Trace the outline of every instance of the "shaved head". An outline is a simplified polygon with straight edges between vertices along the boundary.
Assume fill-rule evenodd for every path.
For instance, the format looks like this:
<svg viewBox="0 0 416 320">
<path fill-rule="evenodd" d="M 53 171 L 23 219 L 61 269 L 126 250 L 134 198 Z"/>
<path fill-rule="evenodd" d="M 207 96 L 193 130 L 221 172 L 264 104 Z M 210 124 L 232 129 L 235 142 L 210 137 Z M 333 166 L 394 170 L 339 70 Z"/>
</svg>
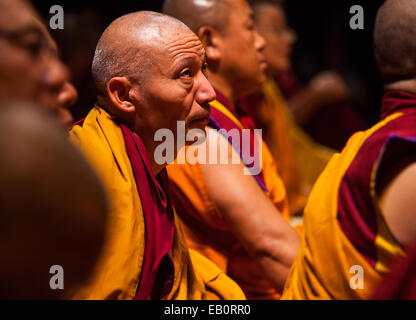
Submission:
<svg viewBox="0 0 416 320">
<path fill-rule="evenodd" d="M 386 83 L 391 83 L 396 81 L 410 79 L 416 77 L 416 0 L 387 0 L 379 10 L 376 18 L 374 36 L 374 48 L 375 56 L 381 75 Z"/>
<path fill-rule="evenodd" d="M 224 31 L 228 23 L 228 19 L 230 6 L 227 0 L 165 0 L 163 7 L 163 12 L 180 20 L 186 24 L 193 31 L 197 33 L 200 27 L 205 26 L 210 26 L 219 31 Z"/>
<path fill-rule="evenodd" d="M 126 77 L 135 82 L 142 84 L 147 78 L 152 70 L 156 56 L 160 53 L 161 47 L 174 37 L 181 31 L 191 32 L 187 26 L 178 20 L 163 14 L 149 11 L 142 11 L 128 14 L 121 17 L 112 22 L 106 29 L 99 40 L 96 48 L 92 66 L 92 75 L 99 93 L 103 93 L 107 82 L 112 78 L 117 76 Z"/>
<path fill-rule="evenodd" d="M 155 134 L 160 128 L 168 129 L 177 134 L 177 121 L 185 121 L 185 130 L 198 129 L 204 129 L 209 117 L 210 103 L 215 97 L 215 92 L 205 76 L 207 65 L 205 52 L 202 42 L 194 32 L 182 22 L 165 14 L 147 11 L 143 11 L 128 14 L 117 19 L 108 26 L 99 40 L 95 53 L 92 69 L 96 85 L 99 91 L 97 103 L 112 115 L 122 119 L 129 128 L 139 135 L 146 147 L 148 154 L 153 154 L 159 143 L 155 140 Z M 159 172 L 163 167 L 154 161 L 154 157 L 150 156 L 154 172 Z"/>
<path fill-rule="evenodd" d="M 105 192 L 98 179 L 82 156 L 69 142 L 64 131 L 54 121 L 34 107 L 17 104 L 0 105 L 0 242 L 0 253 L 2 260 L 0 267 L 0 299 L 53 299 L 70 296 L 72 290 L 88 279 L 99 255 L 104 238 L 107 210 L 107 202 Z M 64 270 L 64 290 L 52 290 L 48 282 L 52 276 L 49 269 L 54 265 L 60 265 Z"/>
</svg>

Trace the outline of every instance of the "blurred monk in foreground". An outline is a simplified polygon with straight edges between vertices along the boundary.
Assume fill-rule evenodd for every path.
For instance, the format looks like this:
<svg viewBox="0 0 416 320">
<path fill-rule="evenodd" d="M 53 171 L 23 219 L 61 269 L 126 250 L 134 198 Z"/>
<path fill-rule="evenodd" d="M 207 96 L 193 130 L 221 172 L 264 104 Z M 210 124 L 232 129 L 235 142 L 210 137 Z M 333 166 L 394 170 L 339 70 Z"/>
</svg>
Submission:
<svg viewBox="0 0 416 320">
<path fill-rule="evenodd" d="M 45 109 L 52 114 L 65 126 L 69 126 L 73 120 L 68 108 L 74 104 L 77 98 L 77 92 L 69 81 L 69 72 L 58 58 L 56 45 L 42 21 L 30 4 L 22 0 L 0 0 L 0 51 L 2 55 L 0 62 L 0 101 L 27 101 Z"/>
<path fill-rule="evenodd" d="M 0 238 L 0 253 L 2 260 L 0 267 L 0 299 L 54 299 L 70 297 L 76 288 L 88 280 L 99 255 L 104 241 L 108 206 L 104 189 L 84 158 L 69 142 L 65 133 L 50 117 L 40 112 L 38 106 L 9 104 L 0 106 L 0 215 L 1 219 Z M 63 269 L 57 271 L 56 266 Z M 61 275 L 62 279 L 55 278 Z"/>
<path fill-rule="evenodd" d="M 176 157 L 178 129 L 178 121 L 182 121 L 184 134 L 193 129 L 202 129 L 208 121 L 210 108 L 208 103 L 215 98 L 215 93 L 205 76 L 205 52 L 199 39 L 190 29 L 178 20 L 159 13 L 143 11 L 125 15 L 112 22 L 103 33 L 97 45 L 92 66 L 93 76 L 98 93 L 98 101 L 85 119 L 77 123 L 70 132 L 70 138 L 87 156 L 102 178 L 110 196 L 110 218 L 104 251 L 91 282 L 75 294 L 74 298 L 97 299 L 245 299 L 244 295 L 240 288 L 209 260 L 196 252 L 189 251 L 175 215 L 170 200 L 165 165 L 155 154 L 160 143 L 157 139 L 160 129 L 171 134 L 173 140 L 170 145 L 175 151 L 168 156 Z"/>
<path fill-rule="evenodd" d="M 255 134 L 253 120 L 242 112 L 241 108 L 236 103 L 244 97 L 258 90 L 265 79 L 266 62 L 263 53 L 265 42 L 255 29 L 252 10 L 245 0 L 198 1 L 192 0 L 167 0 L 164 5 L 164 12 L 183 21 L 199 36 L 205 48 L 208 65 L 208 76 L 216 91 L 216 100 L 210 103 L 212 108 L 205 147 L 209 156 L 213 154 L 214 161 L 208 163 L 184 164 L 176 164 L 168 167 L 169 176 L 172 181 L 175 206 L 183 224 L 188 244 L 212 260 L 225 272 L 240 285 L 249 299 L 276 299 L 280 297 L 280 293 L 290 267 L 297 252 L 299 241 L 298 233 L 288 224 L 289 210 L 286 191 L 271 154 L 263 140 Z M 250 163 L 250 155 L 243 151 L 247 148 L 255 153 L 259 150 Z M 225 163 L 216 155 L 225 155 Z M 244 139 L 244 131 L 249 133 L 249 139 Z M 238 133 L 238 137 L 232 137 L 231 132 Z M 247 169 L 251 170 L 250 174 L 245 173 Z M 256 162 L 261 164 L 256 169 Z"/>
<path fill-rule="evenodd" d="M 286 283 L 283 298 L 288 299 L 370 299 L 394 261 L 403 256 L 416 236 L 416 226 L 414 201 L 416 185 L 416 45 L 414 38 L 416 31 L 416 0 L 387 0 L 379 10 L 376 18 L 374 34 L 374 51 L 379 70 L 384 82 L 385 94 L 382 101 L 381 112 L 381 121 L 367 131 L 357 133 L 352 136 L 341 153 L 334 155 L 313 188 L 304 213 L 304 236 L 299 253 L 292 267 Z"/>
<path fill-rule="evenodd" d="M 335 151 L 315 143 L 297 124 L 285 99 L 275 81 L 276 77 L 289 71 L 291 67 L 291 54 L 293 45 L 296 39 L 296 35 L 287 25 L 285 13 L 282 7 L 270 1 L 254 1 L 253 9 L 256 28 L 266 41 L 264 52 L 268 66 L 266 71 L 267 75 L 267 80 L 263 85 L 260 92 L 247 97 L 246 112 L 252 116 L 258 126 L 263 128 L 263 136 L 274 158 L 287 191 L 291 214 L 301 214 L 307 198 L 314 183 Z"/>
<path fill-rule="evenodd" d="M 54 119 L 66 126 L 73 120 L 67 108 L 73 104 L 77 96 L 75 89 L 68 81 L 69 75 L 65 66 L 58 60 L 56 46 L 36 12 L 25 0 L 0 0 L 0 50 L 2 54 L 0 65 L 0 172 L 2 184 L 0 211 L 2 215 L 1 252 L 4 261 L 0 268 L 0 299 L 46 299 L 67 298 L 75 288 L 87 280 L 99 254 L 104 236 L 107 207 L 105 194 L 101 185 L 85 161 L 64 138 L 65 131 L 55 127 Z M 63 267 L 62 289 L 53 290 L 50 283 L 54 270 L 50 274 L 51 266 Z M 53 121 L 42 114 L 42 110 L 54 116 Z M 10 101 L 26 101 L 20 103 Z"/>
</svg>

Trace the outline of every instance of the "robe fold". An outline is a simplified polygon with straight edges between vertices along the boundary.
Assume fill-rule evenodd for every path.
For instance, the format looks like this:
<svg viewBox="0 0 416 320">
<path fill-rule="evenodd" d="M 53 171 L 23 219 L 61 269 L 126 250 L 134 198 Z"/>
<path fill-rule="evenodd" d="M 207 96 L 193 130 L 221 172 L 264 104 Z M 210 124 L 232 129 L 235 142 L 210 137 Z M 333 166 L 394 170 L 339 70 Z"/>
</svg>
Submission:
<svg viewBox="0 0 416 320">
<path fill-rule="evenodd" d="M 151 164 L 141 139 L 120 121 L 110 115 L 101 107 L 95 106 L 84 120 L 75 124 L 70 132 L 70 139 L 85 155 L 92 166 L 97 172 L 106 188 L 110 203 L 110 213 L 107 225 L 107 233 L 103 251 L 94 271 L 94 275 L 88 283 L 74 292 L 73 299 L 245 299 L 241 290 L 232 280 L 228 278 L 210 260 L 191 257 L 171 204 L 165 169 L 155 177 L 152 171 Z M 198 266 L 194 265 L 193 260 L 197 261 Z"/>
<path fill-rule="evenodd" d="M 373 297 L 374 300 L 416 300 L 416 242 L 413 242 L 413 244 L 406 252 L 406 257 L 401 259 L 394 264 L 391 271 L 386 276 L 381 285 L 377 288 L 376 293 Z"/>
<path fill-rule="evenodd" d="M 385 186 L 411 161 L 416 161 L 416 95 L 401 91 L 390 91 L 383 96 L 381 121 L 367 131 L 358 132 L 351 137 L 342 152 L 334 155 L 314 186 L 305 209 L 303 224 L 304 233 L 299 252 L 287 278 L 282 299 L 370 299 L 393 262 L 405 254 L 401 245 L 391 233 L 381 210 L 378 197 Z"/>
<path fill-rule="evenodd" d="M 169 177 L 171 181 L 171 188 L 174 204 L 182 225 L 189 247 L 197 251 L 211 260 L 229 276 L 239 284 L 249 299 L 278 299 L 281 295 L 273 287 L 266 277 L 258 264 L 246 250 L 230 228 L 225 222 L 221 212 L 210 195 L 200 164 L 172 164 L 167 167 Z M 278 175 L 275 163 L 264 141 L 260 140 L 258 144 L 262 146 L 261 159 L 262 169 L 259 174 L 253 176 L 259 186 L 272 201 L 286 220 L 290 218 L 286 192 L 282 181 Z M 211 103 L 210 127 L 227 130 L 234 129 L 238 130 L 255 128 L 251 118 L 247 116 L 241 116 L 237 114 L 234 106 L 230 103 L 217 90 L 217 99 Z M 244 154 L 236 142 L 233 146 L 245 163 Z M 257 137 L 251 131 L 249 140 L 253 143 Z"/>
</svg>

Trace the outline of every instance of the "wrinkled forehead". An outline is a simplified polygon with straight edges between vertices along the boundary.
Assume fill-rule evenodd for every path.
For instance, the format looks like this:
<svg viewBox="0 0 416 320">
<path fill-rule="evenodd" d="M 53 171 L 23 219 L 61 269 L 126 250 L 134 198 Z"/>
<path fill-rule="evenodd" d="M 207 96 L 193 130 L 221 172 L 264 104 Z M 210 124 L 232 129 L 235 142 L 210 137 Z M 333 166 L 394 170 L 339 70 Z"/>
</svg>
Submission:
<svg viewBox="0 0 416 320">
<path fill-rule="evenodd" d="M 165 44 L 165 49 L 171 58 L 171 59 L 175 60 L 185 55 L 197 55 L 200 59 L 204 59 L 205 51 L 203 46 L 200 40 L 193 32 L 189 31 L 190 32 L 184 32 L 169 40 Z"/>
<path fill-rule="evenodd" d="M 165 30 L 161 31 L 160 37 L 158 39 L 158 43 L 154 45 L 159 53 L 162 59 L 163 60 L 167 59 L 169 62 L 173 63 L 182 58 L 189 57 L 194 57 L 199 59 L 204 60 L 205 55 L 205 51 L 203 46 L 200 40 L 191 30 L 184 28 L 178 28 L 175 30 L 171 30 L 167 31 Z"/>
</svg>

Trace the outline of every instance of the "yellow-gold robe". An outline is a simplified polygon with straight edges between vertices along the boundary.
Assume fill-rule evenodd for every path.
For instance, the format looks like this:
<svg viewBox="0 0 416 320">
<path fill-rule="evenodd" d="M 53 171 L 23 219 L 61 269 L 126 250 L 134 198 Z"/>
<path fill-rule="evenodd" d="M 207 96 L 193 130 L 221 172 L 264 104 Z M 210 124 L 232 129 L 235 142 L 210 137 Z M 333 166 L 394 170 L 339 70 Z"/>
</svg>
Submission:
<svg viewBox="0 0 416 320">
<path fill-rule="evenodd" d="M 90 281 L 73 294 L 73 299 L 133 299 L 136 294 L 142 268 L 145 245 L 145 224 L 141 200 L 139 195 L 140 181 L 136 182 L 131 163 L 128 156 L 122 131 L 120 127 L 104 109 L 95 106 L 90 112 L 81 125 L 75 125 L 70 132 L 70 139 L 84 154 L 103 181 L 109 197 L 110 205 L 110 213 L 108 222 L 106 239 L 103 251 Z M 244 295 L 240 288 L 210 261 L 197 253 L 189 251 L 177 219 L 175 219 L 174 233 L 172 250 L 170 254 L 174 265 L 173 283 L 170 284 L 171 289 L 163 299 L 245 299 Z M 159 284 L 163 286 L 168 284 Z"/>
</svg>

